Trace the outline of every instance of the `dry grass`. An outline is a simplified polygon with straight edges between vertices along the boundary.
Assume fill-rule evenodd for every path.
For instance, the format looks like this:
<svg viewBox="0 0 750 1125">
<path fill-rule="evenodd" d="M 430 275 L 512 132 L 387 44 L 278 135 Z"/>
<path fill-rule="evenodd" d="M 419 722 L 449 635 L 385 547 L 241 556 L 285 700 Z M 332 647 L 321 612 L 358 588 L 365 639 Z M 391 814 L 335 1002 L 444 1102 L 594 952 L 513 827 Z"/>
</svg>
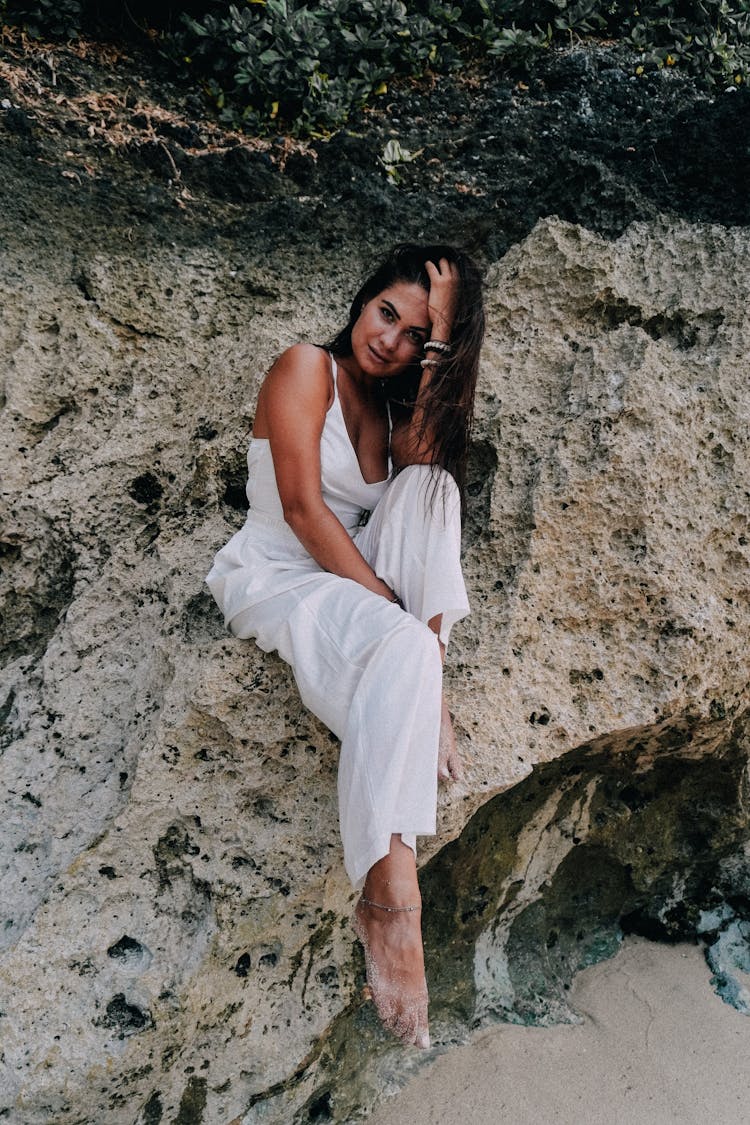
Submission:
<svg viewBox="0 0 750 1125">
<path fill-rule="evenodd" d="M 20 30 L 4 26 L 0 30 L 0 98 L 23 110 L 38 129 L 51 136 L 66 137 L 65 156 L 87 175 L 93 175 L 96 150 L 132 151 L 143 145 L 160 144 L 172 169 L 175 183 L 181 178 L 171 153 L 175 131 L 189 132 L 195 143 L 180 146 L 188 156 L 197 159 L 210 153 L 221 153 L 240 147 L 254 151 L 266 151 L 281 169 L 290 153 L 307 148 L 303 143 L 289 139 L 281 146 L 225 128 L 206 115 L 197 120 L 177 105 L 182 92 L 159 82 L 146 66 L 117 46 L 81 39 L 68 44 L 50 43 L 31 39 Z M 76 153 L 69 148 L 71 134 L 76 135 Z M 108 89 L 95 88 L 105 83 Z"/>
</svg>

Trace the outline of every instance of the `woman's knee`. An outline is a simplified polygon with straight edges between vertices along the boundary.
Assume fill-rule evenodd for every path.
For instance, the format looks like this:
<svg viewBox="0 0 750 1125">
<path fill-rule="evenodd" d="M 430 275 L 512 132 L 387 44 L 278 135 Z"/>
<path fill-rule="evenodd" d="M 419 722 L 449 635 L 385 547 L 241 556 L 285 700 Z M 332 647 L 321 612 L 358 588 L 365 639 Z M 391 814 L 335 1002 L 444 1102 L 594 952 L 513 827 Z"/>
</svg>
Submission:
<svg viewBox="0 0 750 1125">
<path fill-rule="evenodd" d="M 436 465 L 417 464 L 408 466 L 401 470 L 389 487 L 389 491 L 393 489 L 393 500 L 413 507 L 425 516 L 445 521 L 456 512 L 460 512 L 460 496 L 457 484 L 453 476 L 446 470 Z"/>
<path fill-rule="evenodd" d="M 408 644 L 411 658 L 419 661 L 427 668 L 432 667 L 437 674 L 442 675 L 442 659 L 440 650 L 439 639 L 436 633 L 425 624 L 414 617 L 409 616 L 409 627 Z"/>
</svg>

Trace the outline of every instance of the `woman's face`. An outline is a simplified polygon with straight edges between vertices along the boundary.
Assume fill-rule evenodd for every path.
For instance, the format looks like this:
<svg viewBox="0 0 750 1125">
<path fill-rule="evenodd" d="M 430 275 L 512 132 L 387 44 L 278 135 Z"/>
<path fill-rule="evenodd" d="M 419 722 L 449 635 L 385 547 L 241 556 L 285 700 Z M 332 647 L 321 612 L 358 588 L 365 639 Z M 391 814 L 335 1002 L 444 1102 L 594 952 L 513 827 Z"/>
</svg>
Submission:
<svg viewBox="0 0 750 1125">
<path fill-rule="evenodd" d="M 353 328 L 351 337 L 353 357 L 364 374 L 378 378 L 386 378 L 398 374 L 420 354 L 430 328 L 428 313 L 428 294 L 419 284 L 397 281 L 365 304 Z"/>
</svg>

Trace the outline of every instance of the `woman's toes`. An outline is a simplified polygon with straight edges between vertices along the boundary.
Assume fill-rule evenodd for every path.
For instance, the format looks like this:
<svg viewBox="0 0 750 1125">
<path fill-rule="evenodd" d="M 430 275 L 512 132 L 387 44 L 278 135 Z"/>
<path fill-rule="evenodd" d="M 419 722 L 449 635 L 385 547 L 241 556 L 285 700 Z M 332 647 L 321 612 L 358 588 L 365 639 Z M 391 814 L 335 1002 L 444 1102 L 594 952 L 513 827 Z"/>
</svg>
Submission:
<svg viewBox="0 0 750 1125">
<path fill-rule="evenodd" d="M 457 756 L 457 751 L 451 717 L 444 699 L 443 700 L 441 710 L 441 722 L 438 752 L 438 780 L 448 780 L 457 776 L 450 764 Z"/>
<path fill-rule="evenodd" d="M 400 1012 L 393 1027 L 394 1034 L 406 1045 L 412 1045 L 416 1043 L 418 1023 L 416 1012 L 407 1010 Z"/>
<path fill-rule="evenodd" d="M 446 775 L 457 781 L 462 779 L 464 775 L 463 765 L 458 751 L 454 748 L 453 752 L 449 754 L 446 766 Z"/>
<path fill-rule="evenodd" d="M 423 1049 L 430 1049 L 430 1040 L 428 1018 L 428 998 L 425 993 L 424 1001 L 420 1008 L 418 1015 L 416 1036 L 414 1042 L 417 1047 Z"/>
<path fill-rule="evenodd" d="M 438 765 L 437 773 L 439 780 L 448 780 L 451 775 L 449 767 L 450 753 L 450 748 L 446 739 L 443 739 L 442 732 L 439 744 Z"/>
<path fill-rule="evenodd" d="M 416 1022 L 400 1016 L 396 1021 L 391 1029 L 397 1038 L 406 1045 L 411 1045 L 414 1040 L 416 1032 Z"/>
<path fill-rule="evenodd" d="M 385 1029 L 406 1045 L 410 1045 L 416 1042 L 418 1022 L 415 1015 L 394 1005 L 382 1005 L 377 1008 L 378 1014 Z"/>
</svg>

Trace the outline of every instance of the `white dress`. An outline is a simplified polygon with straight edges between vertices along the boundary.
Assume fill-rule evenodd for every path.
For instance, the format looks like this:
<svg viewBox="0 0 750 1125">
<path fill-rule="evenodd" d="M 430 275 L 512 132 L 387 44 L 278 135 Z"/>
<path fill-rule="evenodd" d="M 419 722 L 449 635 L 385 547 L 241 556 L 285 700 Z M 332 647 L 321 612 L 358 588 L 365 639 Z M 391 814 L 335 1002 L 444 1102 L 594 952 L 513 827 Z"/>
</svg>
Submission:
<svg viewBox="0 0 750 1125">
<path fill-rule="evenodd" d="M 276 650 L 291 665 L 304 704 L 341 739 L 338 785 L 340 823 L 346 869 L 354 887 L 360 887 L 370 867 L 389 852 L 391 835 L 396 832 L 414 849 L 416 836 L 436 832 L 437 766 L 441 703 L 442 669 L 437 638 L 425 622 L 442 613 L 441 641 L 446 644 L 451 626 L 470 611 L 460 565 L 460 503 L 455 480 L 442 469 L 433 495 L 433 469 L 425 465 L 407 466 L 392 481 L 365 483 L 347 430 L 338 395 L 336 365 L 332 359 L 334 399 L 328 411 L 321 438 L 321 480 L 323 500 L 343 524 L 372 568 L 401 598 L 406 611 L 353 581 L 322 570 L 284 521 L 268 439 L 252 438 L 249 445 L 247 494 L 250 505 L 246 523 L 217 554 L 206 580 L 232 632 L 240 638 L 253 638 L 264 651 Z M 361 527 L 363 512 L 373 510 L 369 521 Z"/>
</svg>

